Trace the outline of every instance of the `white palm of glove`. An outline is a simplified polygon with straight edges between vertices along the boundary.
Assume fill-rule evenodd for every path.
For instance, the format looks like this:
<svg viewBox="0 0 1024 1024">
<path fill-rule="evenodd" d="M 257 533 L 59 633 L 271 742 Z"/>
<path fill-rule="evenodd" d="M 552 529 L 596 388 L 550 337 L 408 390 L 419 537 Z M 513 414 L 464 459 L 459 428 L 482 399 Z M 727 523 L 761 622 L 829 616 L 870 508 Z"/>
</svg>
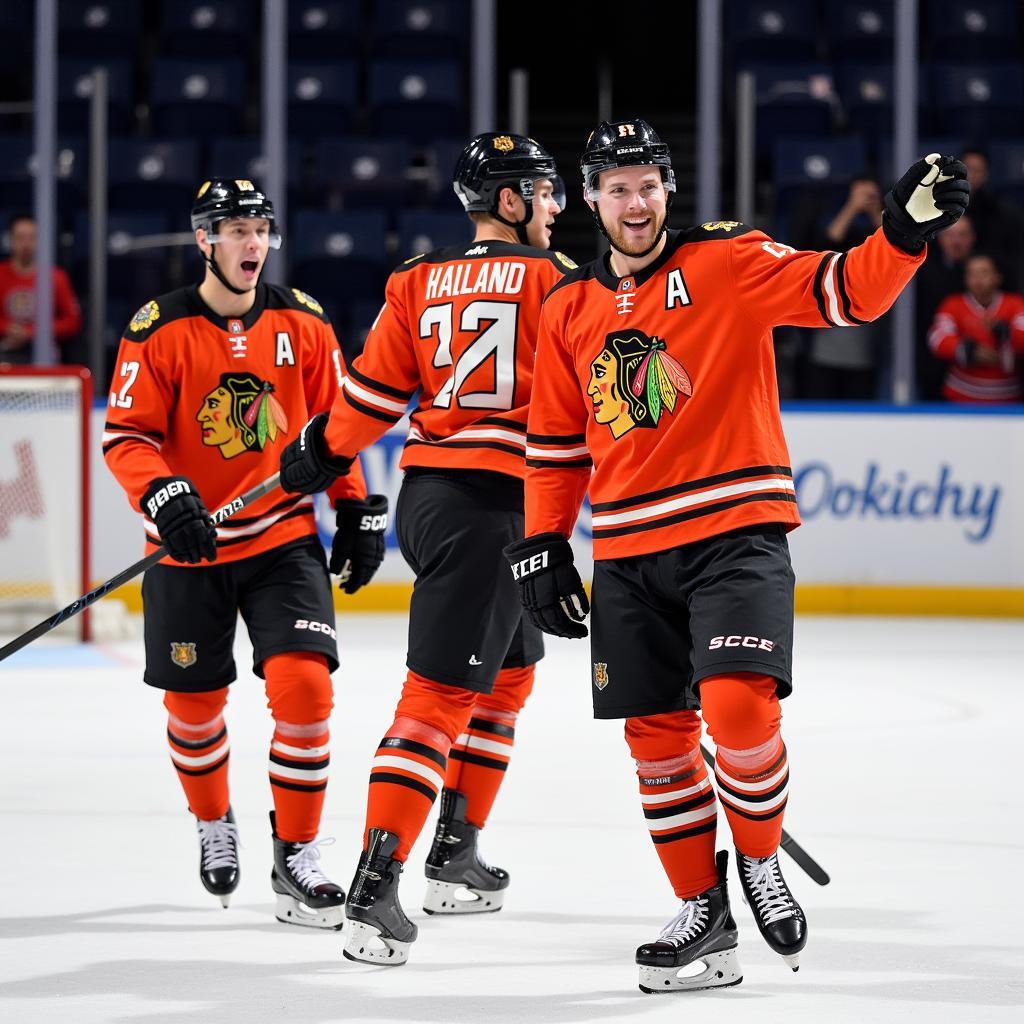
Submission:
<svg viewBox="0 0 1024 1024">
<path fill-rule="evenodd" d="M 940 158 L 940 153 L 927 154 L 925 160 L 931 166 L 913 192 L 905 207 L 907 212 L 916 223 L 926 223 L 942 215 L 943 211 L 938 208 L 934 201 L 933 186 L 939 181 L 949 180 L 953 175 L 941 174 L 936 164 Z"/>
</svg>

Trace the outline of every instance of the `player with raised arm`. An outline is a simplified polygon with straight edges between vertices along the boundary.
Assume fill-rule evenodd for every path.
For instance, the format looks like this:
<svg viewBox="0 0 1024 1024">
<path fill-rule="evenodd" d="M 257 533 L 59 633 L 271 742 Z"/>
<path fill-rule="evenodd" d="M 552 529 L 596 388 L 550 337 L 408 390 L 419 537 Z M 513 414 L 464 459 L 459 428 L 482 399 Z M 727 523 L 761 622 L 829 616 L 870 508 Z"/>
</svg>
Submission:
<svg viewBox="0 0 1024 1024">
<path fill-rule="evenodd" d="M 223 712 L 236 669 L 232 651 L 238 613 L 245 621 L 254 649 L 254 672 L 263 679 L 275 727 L 269 753 L 277 919 L 290 923 L 340 929 L 345 893 L 320 870 L 319 826 L 329 771 L 329 717 L 333 703 L 331 673 L 338 665 L 331 584 L 315 524 L 312 499 L 272 492 L 216 529 L 208 513 L 277 472 L 280 451 L 312 414 L 329 409 L 345 372 L 337 340 L 321 305 L 302 291 L 259 282 L 268 251 L 281 245 L 271 200 L 249 179 L 217 179 L 203 183 L 193 202 L 190 219 L 207 268 L 202 282 L 152 299 L 135 313 L 120 343 L 102 448 L 108 465 L 144 519 L 148 553 L 162 543 L 169 556 L 144 574 L 145 683 L 165 691 L 170 754 L 200 833 L 200 881 L 226 907 L 239 881 L 238 836 L 228 790 L 229 743 Z M 387 501 L 381 496 L 368 497 L 358 466 L 329 489 L 339 513 L 330 567 L 349 594 L 369 580 L 382 560 Z"/>
<path fill-rule="evenodd" d="M 467 144 L 456 165 L 453 186 L 475 226 L 474 241 L 417 256 L 396 269 L 387 282 L 385 303 L 328 416 L 315 416 L 302 437 L 281 454 L 283 488 L 305 494 L 326 484 L 364 448 L 401 419 L 412 396 L 419 391 L 401 462 L 405 475 L 397 507 L 397 529 L 402 552 L 416 576 L 410 610 L 408 671 L 393 723 L 378 746 L 371 770 L 363 850 L 349 897 L 347 958 L 394 965 L 404 963 L 418 930 L 403 913 L 397 892 L 399 873 L 440 791 L 440 816 L 427 863 L 427 912 L 443 914 L 495 911 L 501 908 L 510 875 L 481 861 L 476 846 L 509 762 L 518 714 L 533 686 L 534 666 L 543 653 L 540 631 L 524 620 L 514 583 L 508 576 L 501 550 L 524 534 L 523 485 L 527 406 L 531 392 L 537 323 L 542 298 L 574 263 L 549 250 L 550 229 L 565 200 L 552 157 L 534 140 L 511 134 L 483 133 Z"/>
<path fill-rule="evenodd" d="M 876 319 L 887 310 L 924 260 L 926 240 L 962 215 L 970 194 L 961 162 L 933 154 L 911 167 L 888 194 L 882 227 L 849 252 L 798 252 L 737 221 L 715 221 L 685 230 L 665 229 L 675 181 L 668 148 L 644 120 L 602 122 L 590 136 L 582 160 L 585 196 L 611 251 L 563 279 L 543 303 L 528 431 L 527 537 L 506 549 L 529 618 L 548 633 L 586 637 L 587 600 L 568 541 L 588 487 L 593 511 L 593 699 L 596 718 L 624 718 L 626 739 L 637 766 L 641 803 L 657 853 L 681 905 L 658 939 L 637 949 L 641 989 L 657 992 L 734 985 L 742 979 L 726 884 L 727 853 L 715 854 L 716 797 L 699 748 L 702 716 L 717 746 L 716 786 L 734 841 L 741 885 L 764 939 L 795 970 L 807 936 L 805 916 L 783 877 L 777 857 L 790 778 L 779 701 L 791 692 L 794 579 L 785 534 L 800 523 L 778 402 L 771 331 L 773 326 L 842 327 Z"/>
</svg>

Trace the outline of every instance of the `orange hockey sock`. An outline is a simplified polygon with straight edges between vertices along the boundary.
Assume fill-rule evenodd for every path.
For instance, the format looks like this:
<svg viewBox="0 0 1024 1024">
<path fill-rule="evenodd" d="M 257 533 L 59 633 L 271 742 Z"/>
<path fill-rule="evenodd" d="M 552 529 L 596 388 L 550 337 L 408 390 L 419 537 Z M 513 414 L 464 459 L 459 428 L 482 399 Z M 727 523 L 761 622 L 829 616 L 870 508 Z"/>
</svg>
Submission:
<svg viewBox="0 0 1024 1024">
<path fill-rule="evenodd" d="M 661 862 L 676 895 L 683 899 L 690 898 L 716 885 L 715 848 L 717 817 L 715 795 L 699 750 L 700 722 L 696 712 L 683 712 L 626 719 L 626 740 L 637 764 L 641 801 L 648 828 Z"/>
<path fill-rule="evenodd" d="M 752 674 L 706 678 L 700 686 L 704 717 L 717 748 L 715 772 L 718 794 L 730 825 L 735 847 L 748 857 L 769 857 L 778 849 L 787 799 L 789 775 L 787 754 L 780 732 L 781 709 L 776 693 L 776 683 L 772 677 Z"/>
<path fill-rule="evenodd" d="M 168 712 L 167 735 L 172 761 L 176 769 L 191 812 L 200 819 L 208 821 L 222 817 L 227 812 L 229 804 L 228 774 L 229 742 L 222 712 L 227 700 L 227 687 L 218 690 L 196 693 L 165 691 L 164 704 Z"/>
<path fill-rule="evenodd" d="M 363 844 L 365 849 L 369 828 L 379 828 L 399 835 L 399 844 L 393 856 L 404 862 L 421 831 L 434 801 L 444 784 L 449 750 L 454 739 L 466 728 L 476 695 L 470 691 L 429 680 L 410 671 L 393 722 L 378 747 L 371 769 Z"/>
<path fill-rule="evenodd" d="M 458 736 L 451 748 L 445 787 L 459 791 L 466 796 L 466 820 L 483 829 L 505 776 L 513 748 L 517 715 L 532 690 L 534 678 L 534 666 L 504 669 L 499 672 L 492 693 L 477 698 L 466 730 Z"/>
<path fill-rule="evenodd" d="M 308 652 L 288 652 L 267 658 L 264 664 L 267 697 L 275 725 L 269 753 L 269 776 L 275 808 L 276 832 L 280 839 L 292 843 L 313 841 L 318 833 L 329 773 L 329 716 L 333 705 L 330 673 L 324 656 Z"/>
</svg>

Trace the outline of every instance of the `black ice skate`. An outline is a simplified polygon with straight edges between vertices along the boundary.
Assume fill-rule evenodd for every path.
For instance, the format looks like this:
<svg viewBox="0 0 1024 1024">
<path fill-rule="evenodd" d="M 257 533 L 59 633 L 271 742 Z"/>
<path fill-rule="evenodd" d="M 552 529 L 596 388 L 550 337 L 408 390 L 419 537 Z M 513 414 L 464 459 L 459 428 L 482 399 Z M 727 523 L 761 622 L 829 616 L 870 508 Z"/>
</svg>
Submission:
<svg viewBox="0 0 1024 1024">
<path fill-rule="evenodd" d="M 225 815 L 215 820 L 196 819 L 200 843 L 200 879 L 207 891 L 219 898 L 223 908 L 229 908 L 231 894 L 237 889 L 240 877 L 238 857 L 238 834 L 232 810 L 230 805 Z"/>
<path fill-rule="evenodd" d="M 433 843 L 426 860 L 425 873 L 429 880 L 423 908 L 429 914 L 454 914 L 496 912 L 501 909 L 510 879 L 508 871 L 487 865 L 480 857 L 477 850 L 479 829 L 465 820 L 466 802 L 464 793 L 446 788 L 442 791 L 439 818 Z"/>
<path fill-rule="evenodd" d="M 351 888 L 347 910 L 350 927 L 343 953 L 350 960 L 395 966 L 407 962 L 409 948 L 417 936 L 419 928 L 406 917 L 398 898 L 398 886 L 402 865 L 393 855 L 400 839 L 396 834 L 372 827 L 368 835 L 368 847 L 361 854 Z"/>
<path fill-rule="evenodd" d="M 639 987 L 645 994 L 684 990 L 688 991 L 738 985 L 742 980 L 742 972 L 737 955 L 738 933 L 729 905 L 726 880 L 727 852 L 723 851 L 716 854 L 719 884 L 693 898 L 683 901 L 679 913 L 663 929 L 658 940 L 638 947 L 635 960 L 640 967 Z M 692 965 L 703 966 L 703 970 L 684 972 Z"/>
<path fill-rule="evenodd" d="M 750 858 L 737 851 L 736 855 L 744 901 L 750 906 L 761 934 L 770 947 L 779 954 L 794 972 L 799 969 L 799 952 L 805 947 L 807 936 L 806 920 L 801 908 L 790 892 L 781 871 L 777 853 L 765 858 Z"/>
<path fill-rule="evenodd" d="M 342 888 L 329 880 L 319 868 L 320 846 L 333 843 L 334 839 L 316 840 L 305 843 L 294 843 L 285 841 L 277 837 L 275 813 L 270 811 L 274 850 L 274 866 L 271 877 L 272 887 L 277 896 L 276 919 L 284 923 L 320 928 L 340 930 L 344 923 L 345 892 Z"/>
</svg>

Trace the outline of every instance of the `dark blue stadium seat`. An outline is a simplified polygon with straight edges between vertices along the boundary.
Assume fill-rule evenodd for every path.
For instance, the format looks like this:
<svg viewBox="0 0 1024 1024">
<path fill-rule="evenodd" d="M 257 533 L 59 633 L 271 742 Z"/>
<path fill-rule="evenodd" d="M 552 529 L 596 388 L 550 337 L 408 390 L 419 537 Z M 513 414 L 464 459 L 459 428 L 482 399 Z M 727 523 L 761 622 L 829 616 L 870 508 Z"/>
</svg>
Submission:
<svg viewBox="0 0 1024 1024">
<path fill-rule="evenodd" d="M 433 142 L 427 151 L 427 165 L 431 173 L 434 205 L 440 210 L 461 210 L 462 207 L 452 188 L 453 174 L 456 163 L 468 140 L 464 139 L 450 139 Z"/>
<path fill-rule="evenodd" d="M 129 58 L 138 52 L 141 35 L 141 23 L 142 5 L 133 0 L 60 0 L 58 11 L 58 49 L 61 61 L 66 57 L 101 58 Z"/>
<path fill-rule="evenodd" d="M 734 56 L 738 59 L 763 61 L 812 60 L 816 57 L 817 33 L 816 4 L 811 0 L 732 0 L 727 6 L 726 36 L 732 43 Z"/>
<path fill-rule="evenodd" d="M 200 183 L 198 142 L 190 140 L 174 141 L 111 139 L 108 152 L 109 182 L 109 205 L 112 211 L 125 211 L 165 209 L 175 216 L 182 210 L 182 223 L 188 224 L 186 215 L 194 193 Z"/>
<path fill-rule="evenodd" d="M 358 102 L 358 67 L 354 61 L 338 61 L 319 63 L 291 61 L 288 70 L 288 131 L 290 136 L 308 140 L 337 136 L 349 133 Z"/>
<path fill-rule="evenodd" d="M 456 62 L 405 61 L 396 59 L 373 61 L 369 67 L 369 90 L 368 99 L 371 129 L 375 135 L 402 137 L 418 143 L 429 143 L 440 135 L 459 133 L 465 128 L 465 101 L 462 83 L 462 66 Z"/>
<path fill-rule="evenodd" d="M 892 64 L 877 64 L 852 64 L 840 66 L 837 73 L 841 105 L 849 127 L 852 131 L 869 139 L 876 139 L 891 135 L 893 128 L 893 104 L 894 74 Z M 930 81 L 923 66 L 918 73 L 918 100 L 919 114 L 928 102 Z"/>
<path fill-rule="evenodd" d="M 167 233 L 172 225 L 168 215 L 162 212 L 116 213 L 108 215 L 107 238 L 107 293 L 116 299 L 141 304 L 147 295 L 157 294 L 163 289 L 168 261 L 167 247 L 132 248 L 131 243 L 141 237 Z M 72 253 L 72 275 L 81 291 L 87 290 L 90 252 L 90 223 L 88 210 L 81 210 L 76 217 Z M 188 230 L 187 210 L 173 219 L 175 228 Z"/>
<path fill-rule="evenodd" d="M 776 222 L 782 225 L 788 217 L 798 196 L 813 191 L 820 194 L 825 205 L 834 204 L 837 210 L 846 196 L 849 183 L 856 174 L 863 173 L 867 164 L 867 152 L 862 140 L 854 137 L 829 139 L 828 138 L 780 138 L 773 146 L 773 179 L 776 195 Z"/>
<path fill-rule="evenodd" d="M 470 25 L 470 14 L 465 0 L 379 0 L 375 5 L 372 52 L 378 56 L 433 58 L 442 57 L 459 58 L 465 55 Z"/>
<path fill-rule="evenodd" d="M 755 74 L 756 106 L 756 144 L 759 157 L 771 153 L 774 140 L 798 130 L 805 137 L 829 136 L 840 112 L 839 101 L 831 68 L 827 65 L 790 63 L 783 65 L 752 65 L 748 68 Z"/>
<path fill-rule="evenodd" d="M 383 287 L 389 267 L 387 244 L 387 216 L 381 211 L 330 212 L 319 209 L 298 210 L 290 220 L 289 238 L 290 282 L 311 294 L 327 307 L 337 309 L 356 299 L 366 300 L 383 296 Z"/>
<path fill-rule="evenodd" d="M 355 358 L 362 350 L 367 336 L 381 310 L 383 303 L 383 296 L 377 299 L 353 300 L 347 307 L 343 330 L 338 336 L 346 362 L 349 366 Z"/>
<path fill-rule="evenodd" d="M 108 131 L 113 134 L 129 134 L 134 126 L 133 92 L 134 71 L 130 60 L 122 58 L 89 59 L 85 58 L 70 58 L 58 60 L 58 125 L 60 130 L 85 135 L 89 133 L 93 71 L 98 65 L 106 68 L 108 100 L 107 107 Z"/>
<path fill-rule="evenodd" d="M 255 37 L 259 23 L 255 14 L 262 5 L 247 3 L 242 0 L 175 0 L 161 4 L 159 35 L 160 55 L 196 58 L 211 60 L 220 55 L 244 53 L 250 39 Z"/>
<path fill-rule="evenodd" d="M 990 181 L 994 190 L 1008 197 L 1019 205 L 1024 205 L 1024 141 L 1016 140 L 994 141 L 989 146 L 989 163 Z"/>
<path fill-rule="evenodd" d="M 894 18 L 892 0 L 846 0 L 842 2 L 825 4 L 827 33 L 830 51 L 837 59 L 844 60 L 876 61 L 891 60 L 893 51 Z"/>
<path fill-rule="evenodd" d="M 242 62 L 231 57 L 218 60 L 163 59 L 155 61 L 153 72 L 152 105 L 153 126 L 155 134 L 187 136 L 227 134 L 236 135 L 244 126 L 244 79 Z"/>
<path fill-rule="evenodd" d="M 1019 63 L 989 63 L 980 64 L 933 64 L 932 69 L 932 90 L 931 125 L 933 131 L 976 138 L 998 137 L 1020 128 L 1024 114 L 1024 70 Z"/>
<path fill-rule="evenodd" d="M 224 177 L 246 177 L 266 185 L 267 163 L 261 152 L 262 146 L 260 139 L 246 138 L 215 138 L 209 143 L 203 178 Z M 297 140 L 289 139 L 286 158 L 287 166 L 288 208 L 299 205 L 303 194 L 303 148 Z M 278 197 L 270 196 L 274 202 Z"/>
<path fill-rule="evenodd" d="M 1019 20 L 1019 4 L 1010 0 L 931 0 L 928 6 L 928 17 L 922 20 L 925 49 L 929 44 L 932 57 L 948 60 L 975 60 L 979 62 L 993 60 L 1020 59 Z"/>
<path fill-rule="evenodd" d="M 397 256 L 401 260 L 438 248 L 469 242 L 473 236 L 473 225 L 465 213 L 424 210 L 404 210 L 399 212 L 397 222 L 399 245 Z"/>
<path fill-rule="evenodd" d="M 342 202 L 347 208 L 360 207 L 386 207 L 401 206 L 410 195 L 411 188 L 408 174 L 412 153 L 411 147 L 404 140 L 374 141 L 355 140 L 344 142 L 326 139 L 315 146 L 312 182 L 313 191 L 328 193 L 328 206 Z"/>
<path fill-rule="evenodd" d="M 362 29 L 362 5 L 360 0 L 335 0 L 331 2 L 318 2 L 314 0 L 290 0 L 288 8 L 289 57 L 293 60 L 317 60 L 355 57 L 358 53 Z"/>
<path fill-rule="evenodd" d="M 33 199 L 33 160 L 34 143 L 31 135 L 1 135 L 0 140 L 0 206 L 31 210 Z M 86 144 L 81 138 L 67 139 L 63 138 L 58 141 L 58 153 L 56 167 L 56 187 L 58 206 L 65 207 L 80 203 L 86 175 L 88 158 Z"/>
</svg>

